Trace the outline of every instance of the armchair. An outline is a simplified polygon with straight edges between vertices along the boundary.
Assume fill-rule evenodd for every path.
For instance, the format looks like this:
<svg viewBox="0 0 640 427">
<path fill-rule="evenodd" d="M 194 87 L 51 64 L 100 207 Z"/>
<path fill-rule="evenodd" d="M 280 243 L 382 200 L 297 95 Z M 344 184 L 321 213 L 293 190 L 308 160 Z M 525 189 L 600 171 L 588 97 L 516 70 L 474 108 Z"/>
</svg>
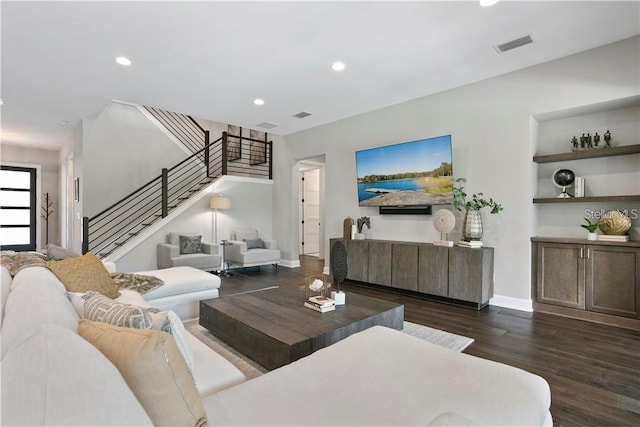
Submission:
<svg viewBox="0 0 640 427">
<path fill-rule="evenodd" d="M 157 264 L 159 269 L 181 266 L 188 266 L 208 271 L 220 269 L 222 261 L 218 244 L 205 243 L 201 242 L 202 236 L 194 233 L 182 233 L 172 232 L 167 235 L 166 243 L 161 243 L 157 245 Z"/>
<path fill-rule="evenodd" d="M 231 265 L 246 267 L 258 266 L 272 264 L 277 266 L 280 260 L 280 251 L 277 247 L 277 242 L 274 240 L 261 239 L 258 234 L 258 230 L 239 230 L 231 232 L 231 240 L 228 241 L 225 250 L 225 262 Z"/>
</svg>

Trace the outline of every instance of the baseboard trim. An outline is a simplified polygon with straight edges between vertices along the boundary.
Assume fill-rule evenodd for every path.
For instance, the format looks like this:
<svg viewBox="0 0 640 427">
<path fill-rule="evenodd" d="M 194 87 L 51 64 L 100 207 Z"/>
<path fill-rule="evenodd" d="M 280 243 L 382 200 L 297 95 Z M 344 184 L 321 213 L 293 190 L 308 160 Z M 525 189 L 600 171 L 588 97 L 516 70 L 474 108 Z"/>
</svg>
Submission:
<svg viewBox="0 0 640 427">
<path fill-rule="evenodd" d="M 286 267 L 289 268 L 294 268 L 301 267 L 300 261 L 298 260 L 285 260 L 281 259 L 278 264 L 280 266 Z"/>
<path fill-rule="evenodd" d="M 498 295 L 494 295 L 494 297 L 490 299 L 489 304 L 493 306 L 497 306 L 507 308 L 523 311 L 529 312 L 533 312 L 533 305 L 532 300 L 528 299 L 523 299 L 505 296 Z"/>
<path fill-rule="evenodd" d="M 325 266 L 324 268 L 323 266 L 323 270 L 322 274 L 326 275 L 330 275 L 330 268 Z"/>
</svg>

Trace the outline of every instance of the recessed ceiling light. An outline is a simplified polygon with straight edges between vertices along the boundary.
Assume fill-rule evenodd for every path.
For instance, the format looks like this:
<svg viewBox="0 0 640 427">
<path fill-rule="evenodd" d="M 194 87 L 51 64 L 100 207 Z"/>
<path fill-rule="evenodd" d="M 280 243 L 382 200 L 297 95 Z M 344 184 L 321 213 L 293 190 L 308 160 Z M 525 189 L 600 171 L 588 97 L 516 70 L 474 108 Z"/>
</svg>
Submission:
<svg viewBox="0 0 640 427">
<path fill-rule="evenodd" d="M 61 126 L 65 126 L 69 123 L 68 122 L 64 120 L 61 120 L 56 123 L 59 123 L 57 124 Z"/>
<path fill-rule="evenodd" d="M 123 56 L 119 57 L 118 57 L 114 60 L 119 64 L 125 66 L 130 66 L 131 64 L 131 60 Z"/>
<path fill-rule="evenodd" d="M 264 104 L 265 101 L 262 99 L 258 98 L 253 101 L 255 105 L 259 105 L 259 106 Z"/>
<path fill-rule="evenodd" d="M 344 63 L 340 61 L 337 61 L 333 63 L 331 67 L 333 71 L 343 71 L 345 68 L 346 67 Z"/>
<path fill-rule="evenodd" d="M 486 7 L 492 6 L 496 4 L 499 0 L 481 0 L 479 1 L 481 6 Z"/>
<path fill-rule="evenodd" d="M 0 98 L 0 106 L 4 104 L 2 98 Z"/>
</svg>

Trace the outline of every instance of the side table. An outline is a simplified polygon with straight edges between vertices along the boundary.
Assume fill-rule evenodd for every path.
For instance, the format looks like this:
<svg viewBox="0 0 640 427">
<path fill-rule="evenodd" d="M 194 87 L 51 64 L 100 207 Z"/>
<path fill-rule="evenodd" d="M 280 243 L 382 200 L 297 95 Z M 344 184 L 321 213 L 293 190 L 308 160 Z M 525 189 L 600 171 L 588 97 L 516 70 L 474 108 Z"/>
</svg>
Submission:
<svg viewBox="0 0 640 427">
<path fill-rule="evenodd" d="M 228 265 L 225 260 L 225 246 L 228 246 L 233 244 L 227 242 L 227 240 L 223 240 L 222 239 L 220 244 L 222 248 L 222 270 L 215 273 L 220 277 L 229 277 L 234 275 L 230 271 L 229 273 Z"/>
</svg>

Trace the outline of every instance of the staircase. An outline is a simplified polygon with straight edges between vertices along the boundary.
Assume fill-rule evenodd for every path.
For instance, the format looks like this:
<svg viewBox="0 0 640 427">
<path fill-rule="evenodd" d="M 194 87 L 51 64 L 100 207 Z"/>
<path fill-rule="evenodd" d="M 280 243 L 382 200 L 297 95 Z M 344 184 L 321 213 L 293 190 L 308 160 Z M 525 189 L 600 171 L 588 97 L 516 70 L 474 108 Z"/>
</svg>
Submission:
<svg viewBox="0 0 640 427">
<path fill-rule="evenodd" d="M 161 174 L 144 185 L 94 216 L 83 218 L 83 254 L 90 251 L 100 258 L 105 258 L 113 254 L 133 239 L 147 232 L 151 226 L 158 223 L 169 216 L 174 210 L 207 187 L 219 177 L 227 175 L 245 176 L 268 179 L 272 179 L 272 141 L 258 140 L 241 136 L 233 136 L 223 132 L 222 136 L 213 142 L 209 142 L 209 132 L 202 129 L 191 117 L 172 113 L 171 117 L 172 129 L 166 128 L 173 133 L 178 127 L 175 122 L 179 121 L 190 128 L 189 136 L 200 134 L 202 142 L 198 143 L 194 136 L 186 146 L 194 153 L 174 166 L 162 169 Z M 155 115 L 163 110 L 150 111 L 164 126 L 168 126 Z M 181 137 L 175 136 L 182 141 L 186 134 L 183 131 Z"/>
</svg>

